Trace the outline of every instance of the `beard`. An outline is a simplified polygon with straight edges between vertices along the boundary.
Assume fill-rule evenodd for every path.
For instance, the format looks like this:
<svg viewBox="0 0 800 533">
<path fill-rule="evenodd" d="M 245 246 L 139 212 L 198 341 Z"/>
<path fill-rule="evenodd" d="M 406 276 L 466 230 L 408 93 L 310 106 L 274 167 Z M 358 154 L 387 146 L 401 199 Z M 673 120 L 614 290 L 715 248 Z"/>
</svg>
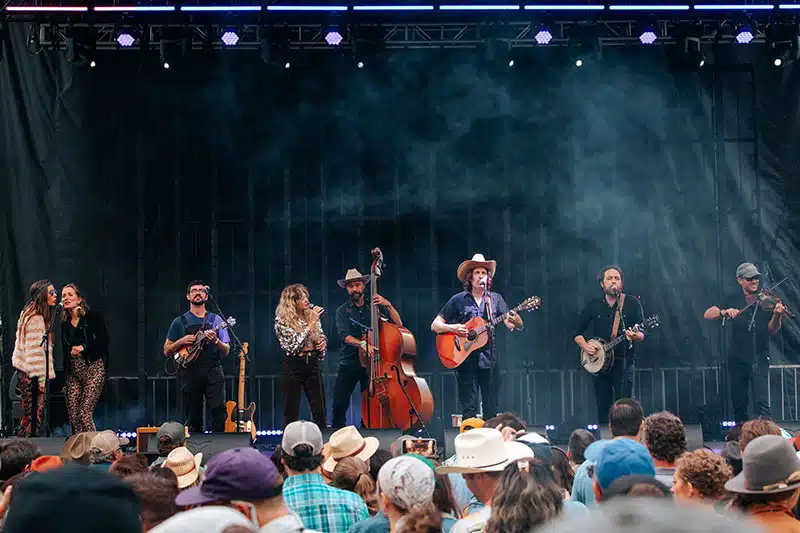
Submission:
<svg viewBox="0 0 800 533">
<path fill-rule="evenodd" d="M 191 305 L 194 305 L 199 306 L 203 305 L 207 302 L 207 298 L 198 299 L 196 298 L 191 300 Z"/>
<path fill-rule="evenodd" d="M 621 291 L 619 287 L 612 285 L 604 290 L 605 294 L 609 296 L 616 297 L 620 294 Z"/>
<path fill-rule="evenodd" d="M 363 294 L 362 292 L 354 292 L 350 294 L 350 300 L 354 303 L 356 303 L 362 298 Z"/>
</svg>

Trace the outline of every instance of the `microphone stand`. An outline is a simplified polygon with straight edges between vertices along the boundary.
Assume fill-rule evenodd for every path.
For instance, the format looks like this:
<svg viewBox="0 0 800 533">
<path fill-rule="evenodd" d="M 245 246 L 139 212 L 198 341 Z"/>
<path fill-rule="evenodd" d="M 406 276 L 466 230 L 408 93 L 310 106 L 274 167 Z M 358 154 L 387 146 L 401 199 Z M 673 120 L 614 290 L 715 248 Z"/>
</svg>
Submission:
<svg viewBox="0 0 800 533">
<path fill-rule="evenodd" d="M 393 365 L 393 369 L 396 373 L 397 381 L 401 388 L 410 406 L 409 414 L 411 419 L 416 418 L 421 428 L 430 440 L 433 438 L 423 420 L 412 400 L 406 390 L 405 383 L 400 378 L 399 368 Z M 413 421 L 410 426 L 410 428 L 414 426 Z"/>
<path fill-rule="evenodd" d="M 45 373 L 44 390 L 39 399 L 42 403 L 42 425 L 44 426 L 45 436 L 50 437 L 50 426 L 48 422 L 49 386 L 50 377 L 49 374 L 50 360 L 51 358 L 49 337 L 55 325 L 59 313 L 62 308 L 62 304 L 58 303 L 54 308 L 50 323 L 44 334 L 40 343 L 40 347 L 44 347 L 45 359 Z M 39 430 L 43 428 L 38 427 L 37 405 L 35 411 L 32 405 L 32 423 L 36 428 L 36 434 L 31 436 L 38 436 Z M 34 386 L 38 389 L 38 382 Z"/>
</svg>

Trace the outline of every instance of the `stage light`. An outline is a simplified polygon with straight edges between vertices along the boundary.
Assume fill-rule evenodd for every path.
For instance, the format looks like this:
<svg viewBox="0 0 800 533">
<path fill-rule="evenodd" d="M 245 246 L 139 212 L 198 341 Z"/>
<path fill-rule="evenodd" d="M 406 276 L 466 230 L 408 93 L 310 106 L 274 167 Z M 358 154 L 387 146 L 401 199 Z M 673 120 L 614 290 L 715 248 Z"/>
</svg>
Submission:
<svg viewBox="0 0 800 533">
<path fill-rule="evenodd" d="M 326 43 L 331 46 L 338 46 L 342 43 L 343 39 L 341 33 L 337 30 L 329 30 L 326 34 L 325 39 Z"/>
<path fill-rule="evenodd" d="M 221 41 L 227 46 L 233 46 L 237 45 L 240 39 L 236 31 L 232 30 L 225 30 L 221 37 Z"/>
<path fill-rule="evenodd" d="M 512 58 L 510 61 L 509 59 L 508 66 L 509 68 L 513 68 L 515 66 L 515 62 Z"/>
<path fill-rule="evenodd" d="M 545 45 L 550 43 L 553 37 L 550 31 L 545 28 L 541 28 L 536 34 L 534 38 L 537 44 L 541 45 Z"/>
<path fill-rule="evenodd" d="M 131 47 L 135 44 L 135 39 L 132 34 L 126 31 L 121 31 L 115 39 L 119 46 L 124 47 Z"/>
<path fill-rule="evenodd" d="M 639 39 L 641 43 L 646 45 L 653 44 L 657 40 L 657 36 L 655 32 L 651 29 L 647 29 L 640 34 Z"/>
<path fill-rule="evenodd" d="M 170 68 L 170 64 L 167 62 L 163 62 L 162 65 L 165 70 L 171 69 Z"/>
<path fill-rule="evenodd" d="M 578 58 L 574 61 L 574 65 L 577 67 L 582 67 L 583 65 L 584 64 L 582 59 Z"/>
<path fill-rule="evenodd" d="M 362 69 L 364 67 L 364 63 L 362 61 L 358 61 L 356 65 L 358 67 L 356 68 Z"/>
<path fill-rule="evenodd" d="M 738 31 L 736 35 L 736 42 L 740 44 L 747 44 L 751 42 L 754 38 L 754 33 L 752 29 L 748 26 L 741 26 Z"/>
<path fill-rule="evenodd" d="M 284 69 L 287 69 L 291 68 L 291 63 L 287 61 L 284 65 Z"/>
<path fill-rule="evenodd" d="M 96 61 L 92 60 L 89 64 L 90 68 L 95 68 L 97 65 Z"/>
</svg>

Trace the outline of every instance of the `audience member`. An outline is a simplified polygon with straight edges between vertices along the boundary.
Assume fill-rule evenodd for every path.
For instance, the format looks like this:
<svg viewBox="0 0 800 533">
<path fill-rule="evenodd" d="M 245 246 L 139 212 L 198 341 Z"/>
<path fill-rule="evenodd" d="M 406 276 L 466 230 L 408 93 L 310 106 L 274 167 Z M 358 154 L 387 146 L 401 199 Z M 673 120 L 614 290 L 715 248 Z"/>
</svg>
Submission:
<svg viewBox="0 0 800 533">
<path fill-rule="evenodd" d="M 108 468 L 110 473 L 122 479 L 134 474 L 145 472 L 149 471 L 149 467 L 147 459 L 143 454 L 136 453 L 123 456 Z"/>
<path fill-rule="evenodd" d="M 523 459 L 506 466 L 496 489 L 492 502 L 491 515 L 484 529 L 484 533 L 524 533 L 556 517 L 563 511 L 563 497 L 561 489 L 554 483 L 545 463 L 529 459 Z M 531 472 L 538 468 L 540 471 L 538 475 Z"/>
<path fill-rule="evenodd" d="M 609 441 L 599 441 L 592 444 L 586 451 L 586 458 L 594 462 L 594 473 L 593 488 L 596 501 L 601 501 L 603 493 L 617 479 L 625 476 L 636 475 L 655 477 L 655 466 L 653 458 L 645 447 L 640 443 L 631 439 L 616 439 Z"/>
<path fill-rule="evenodd" d="M 176 448 L 181 447 L 185 447 L 186 443 L 186 430 L 183 424 L 176 422 L 165 422 L 159 428 L 157 434 L 157 444 L 159 456 L 151 465 L 151 468 L 159 468 L 166 459 L 170 452 Z"/>
<path fill-rule="evenodd" d="M 271 455 L 270 459 L 278 471 L 282 478 L 285 478 L 286 476 L 285 468 L 282 462 L 282 450 L 280 445 L 278 445 Z"/>
<path fill-rule="evenodd" d="M 644 416 L 643 409 L 637 400 L 629 398 L 624 398 L 615 402 L 609 410 L 609 428 L 613 439 L 631 439 L 639 442 Z M 593 482 L 594 465 L 584 451 L 585 460 L 577 470 L 573 483 L 572 500 L 580 502 L 590 507 L 596 503 Z M 597 446 L 596 443 L 589 446 Z"/>
<path fill-rule="evenodd" d="M 379 472 L 378 482 L 380 507 L 382 512 L 389 520 L 389 531 L 406 532 L 443 531 L 441 514 L 432 502 L 435 480 L 433 469 L 418 457 L 408 455 L 390 459 Z"/>
<path fill-rule="evenodd" d="M 649 451 L 654 460 L 656 467 L 656 479 L 668 487 L 672 486 L 675 469 L 675 460 L 686 451 L 687 443 L 685 427 L 679 417 L 666 411 L 662 411 L 651 415 L 645 418 L 642 427 L 642 441 Z"/>
<path fill-rule="evenodd" d="M 554 478 L 557 485 L 564 491 L 567 498 L 571 496 L 572 489 L 575 475 L 567 453 L 555 446 L 551 447 L 552 453 L 552 469 Z M 534 450 L 534 455 L 536 455 Z"/>
<path fill-rule="evenodd" d="M 363 461 L 354 457 L 348 457 L 339 461 L 335 466 L 332 477 L 333 481 L 331 486 L 358 494 L 364 501 L 368 508 L 370 515 L 375 515 L 378 510 L 378 506 L 376 488 L 375 482 L 369 473 L 369 466 Z"/>
<path fill-rule="evenodd" d="M 200 485 L 201 480 L 201 466 L 203 457 L 202 453 L 193 454 L 185 447 L 179 447 L 172 450 L 162 464 L 162 468 L 167 468 L 174 472 L 177 477 L 179 490 L 183 490 Z"/>
<path fill-rule="evenodd" d="M 612 499 L 623 496 L 630 497 L 644 497 L 671 498 L 670 488 L 654 477 L 647 475 L 627 475 L 617 479 L 611 483 L 607 489 L 603 491 L 603 499 L 604 503 Z"/>
<path fill-rule="evenodd" d="M 90 463 L 92 467 L 99 468 L 109 469 L 114 462 L 125 455 L 121 448 L 129 443 L 129 439 L 124 437 L 120 438 L 114 431 L 106 430 L 97 433 L 92 439 L 90 446 Z"/>
<path fill-rule="evenodd" d="M 733 520 L 708 511 L 687 506 L 676 506 L 668 499 L 652 499 L 644 506 L 640 500 L 631 498 L 617 498 L 580 519 L 574 520 L 556 520 L 536 530 L 536 533 L 571 533 L 585 531 L 598 533 L 761 533 L 759 528 L 745 520 Z"/>
<path fill-rule="evenodd" d="M 331 435 L 328 443 L 330 446 L 330 455 L 323 464 L 322 468 L 330 477 L 338 461 L 346 457 L 355 457 L 369 463 L 370 457 L 376 452 L 379 447 L 379 442 L 377 438 L 373 437 L 364 438 L 354 426 L 347 426 L 336 431 Z"/>
<path fill-rule="evenodd" d="M 28 465 L 35 459 L 42 455 L 40 448 L 34 441 L 23 438 L 13 438 L 0 442 L 0 480 L 5 481 L 23 472 Z"/>
<path fill-rule="evenodd" d="M 65 465 L 59 456 L 46 455 L 48 456 L 41 456 L 35 459 L 26 467 L 26 471 L 35 472 L 44 472 L 56 469 Z"/>
<path fill-rule="evenodd" d="M 298 515 L 305 526 L 326 533 L 345 532 L 355 523 L 370 516 L 364 500 L 354 493 L 328 486 L 322 478 L 321 471 L 323 441 L 321 431 L 316 424 L 306 421 L 297 421 L 289 424 L 284 430 L 281 446 L 283 455 L 282 460 L 288 476 L 283 485 L 283 496 L 288 507 Z M 361 453 L 354 456 L 367 460 L 372 454 L 374 443 L 361 442 L 371 451 L 364 458 Z M 336 466 L 332 463 L 331 470 Z"/>
<path fill-rule="evenodd" d="M 133 488 L 140 506 L 140 517 L 143 533 L 145 533 L 176 514 L 178 510 L 175 499 L 179 492 L 177 484 L 177 478 L 170 469 L 159 469 L 158 470 L 132 474 L 125 478 L 125 482 Z M 171 478 L 158 474 L 157 471 L 170 473 Z"/>
<path fill-rule="evenodd" d="M 459 473 L 463 476 L 467 486 L 484 507 L 458 521 L 453 528 L 453 533 L 464 533 L 483 526 L 491 515 L 491 504 L 497 484 L 502 476 L 505 467 L 515 461 L 533 457 L 532 449 L 523 443 L 512 441 L 504 441 L 500 430 L 484 427 L 461 434 L 455 437 L 456 464 L 437 468 L 437 471 L 444 474 Z"/>
<path fill-rule="evenodd" d="M 151 530 L 152 533 L 233 533 L 256 532 L 257 528 L 240 513 L 230 508 L 219 506 L 207 506 L 178 513 Z"/>
<path fill-rule="evenodd" d="M 725 485 L 733 476 L 733 470 L 724 458 L 706 449 L 700 449 L 685 453 L 677 459 L 672 490 L 675 497 L 680 500 L 690 500 L 694 502 L 714 505 L 725 496 Z"/>
<path fill-rule="evenodd" d="M 742 426 L 740 435 L 738 439 L 740 450 L 743 453 L 747 445 L 756 438 L 765 435 L 774 435 L 781 436 L 781 429 L 776 423 L 768 419 L 761 418 L 745 422 Z"/>
<path fill-rule="evenodd" d="M 742 456 L 740 447 L 738 441 L 731 441 L 729 442 L 725 442 L 724 446 L 721 452 L 721 456 L 728 464 L 731 468 L 734 476 L 742 472 Z"/>
<path fill-rule="evenodd" d="M 2 533 L 29 533 L 36 532 L 59 533 L 71 533 L 78 530 L 84 533 L 140 533 L 139 506 L 133 490 L 119 479 L 101 470 L 86 468 L 80 465 L 67 465 L 62 468 L 30 475 L 15 486 L 12 492 L 8 511 Z"/>
<path fill-rule="evenodd" d="M 378 474 L 383 465 L 387 462 L 392 458 L 391 452 L 380 448 L 370 457 L 368 462 L 370 467 L 370 475 L 373 480 L 377 480 Z"/>
<path fill-rule="evenodd" d="M 585 429 L 576 429 L 571 434 L 568 443 L 568 456 L 572 465 L 573 471 L 577 471 L 578 467 L 585 461 L 585 457 L 584 452 L 587 447 L 596 440 L 593 434 L 589 431 Z"/>
<path fill-rule="evenodd" d="M 731 506 L 749 515 L 772 533 L 800 533 L 800 523 L 795 517 L 792 512 L 800 496 L 800 462 L 790 442 L 782 436 L 772 435 L 763 435 L 748 442 L 743 452 L 743 472 L 726 483 L 725 488 L 736 495 Z M 745 437 L 747 429 L 746 423 L 741 437 Z"/>
<path fill-rule="evenodd" d="M 98 432 L 82 432 L 71 436 L 66 442 L 63 447 L 60 456 L 64 464 L 73 463 L 85 465 L 89 465 L 91 461 L 91 442 Z"/>
</svg>

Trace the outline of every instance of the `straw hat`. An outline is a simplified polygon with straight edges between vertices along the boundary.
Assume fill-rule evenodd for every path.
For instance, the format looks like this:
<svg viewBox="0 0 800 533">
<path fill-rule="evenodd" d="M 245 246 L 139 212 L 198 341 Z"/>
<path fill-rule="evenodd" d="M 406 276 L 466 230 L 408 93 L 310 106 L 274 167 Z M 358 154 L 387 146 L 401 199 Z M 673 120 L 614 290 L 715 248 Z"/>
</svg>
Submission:
<svg viewBox="0 0 800 533">
<path fill-rule="evenodd" d="M 331 456 L 327 459 L 323 465 L 323 470 L 332 473 L 338 461 L 347 457 L 355 457 L 367 462 L 379 447 L 379 440 L 374 437 L 368 437 L 364 438 L 354 426 L 348 426 L 338 430 L 331 435 L 329 440 Z"/>
<path fill-rule="evenodd" d="M 486 260 L 483 254 L 475 254 L 472 259 L 462 262 L 457 269 L 457 277 L 462 283 L 466 283 L 466 278 L 470 271 L 476 268 L 481 267 L 486 269 L 491 277 L 494 278 L 496 267 L 496 261 L 492 260 Z"/>
<path fill-rule="evenodd" d="M 162 465 L 162 468 L 168 468 L 176 474 L 178 481 L 178 487 L 182 489 L 192 485 L 197 481 L 200 475 L 200 466 L 202 462 L 203 454 L 199 453 L 194 455 L 185 447 L 178 447 L 171 451 Z"/>
<path fill-rule="evenodd" d="M 509 442 L 504 441 L 501 432 L 492 428 L 476 428 L 456 436 L 455 440 L 456 456 L 456 465 L 438 467 L 436 471 L 443 474 L 458 473 L 501 472 L 508 464 L 518 460 L 534 457 L 534 452 L 525 444 L 513 441 Z"/>
<path fill-rule="evenodd" d="M 337 281 L 337 284 L 342 288 L 346 288 L 347 283 L 357 281 L 361 281 L 365 283 L 365 284 L 369 282 L 370 276 L 368 275 L 363 275 L 356 269 L 349 269 L 346 273 L 345 278 Z"/>
</svg>

